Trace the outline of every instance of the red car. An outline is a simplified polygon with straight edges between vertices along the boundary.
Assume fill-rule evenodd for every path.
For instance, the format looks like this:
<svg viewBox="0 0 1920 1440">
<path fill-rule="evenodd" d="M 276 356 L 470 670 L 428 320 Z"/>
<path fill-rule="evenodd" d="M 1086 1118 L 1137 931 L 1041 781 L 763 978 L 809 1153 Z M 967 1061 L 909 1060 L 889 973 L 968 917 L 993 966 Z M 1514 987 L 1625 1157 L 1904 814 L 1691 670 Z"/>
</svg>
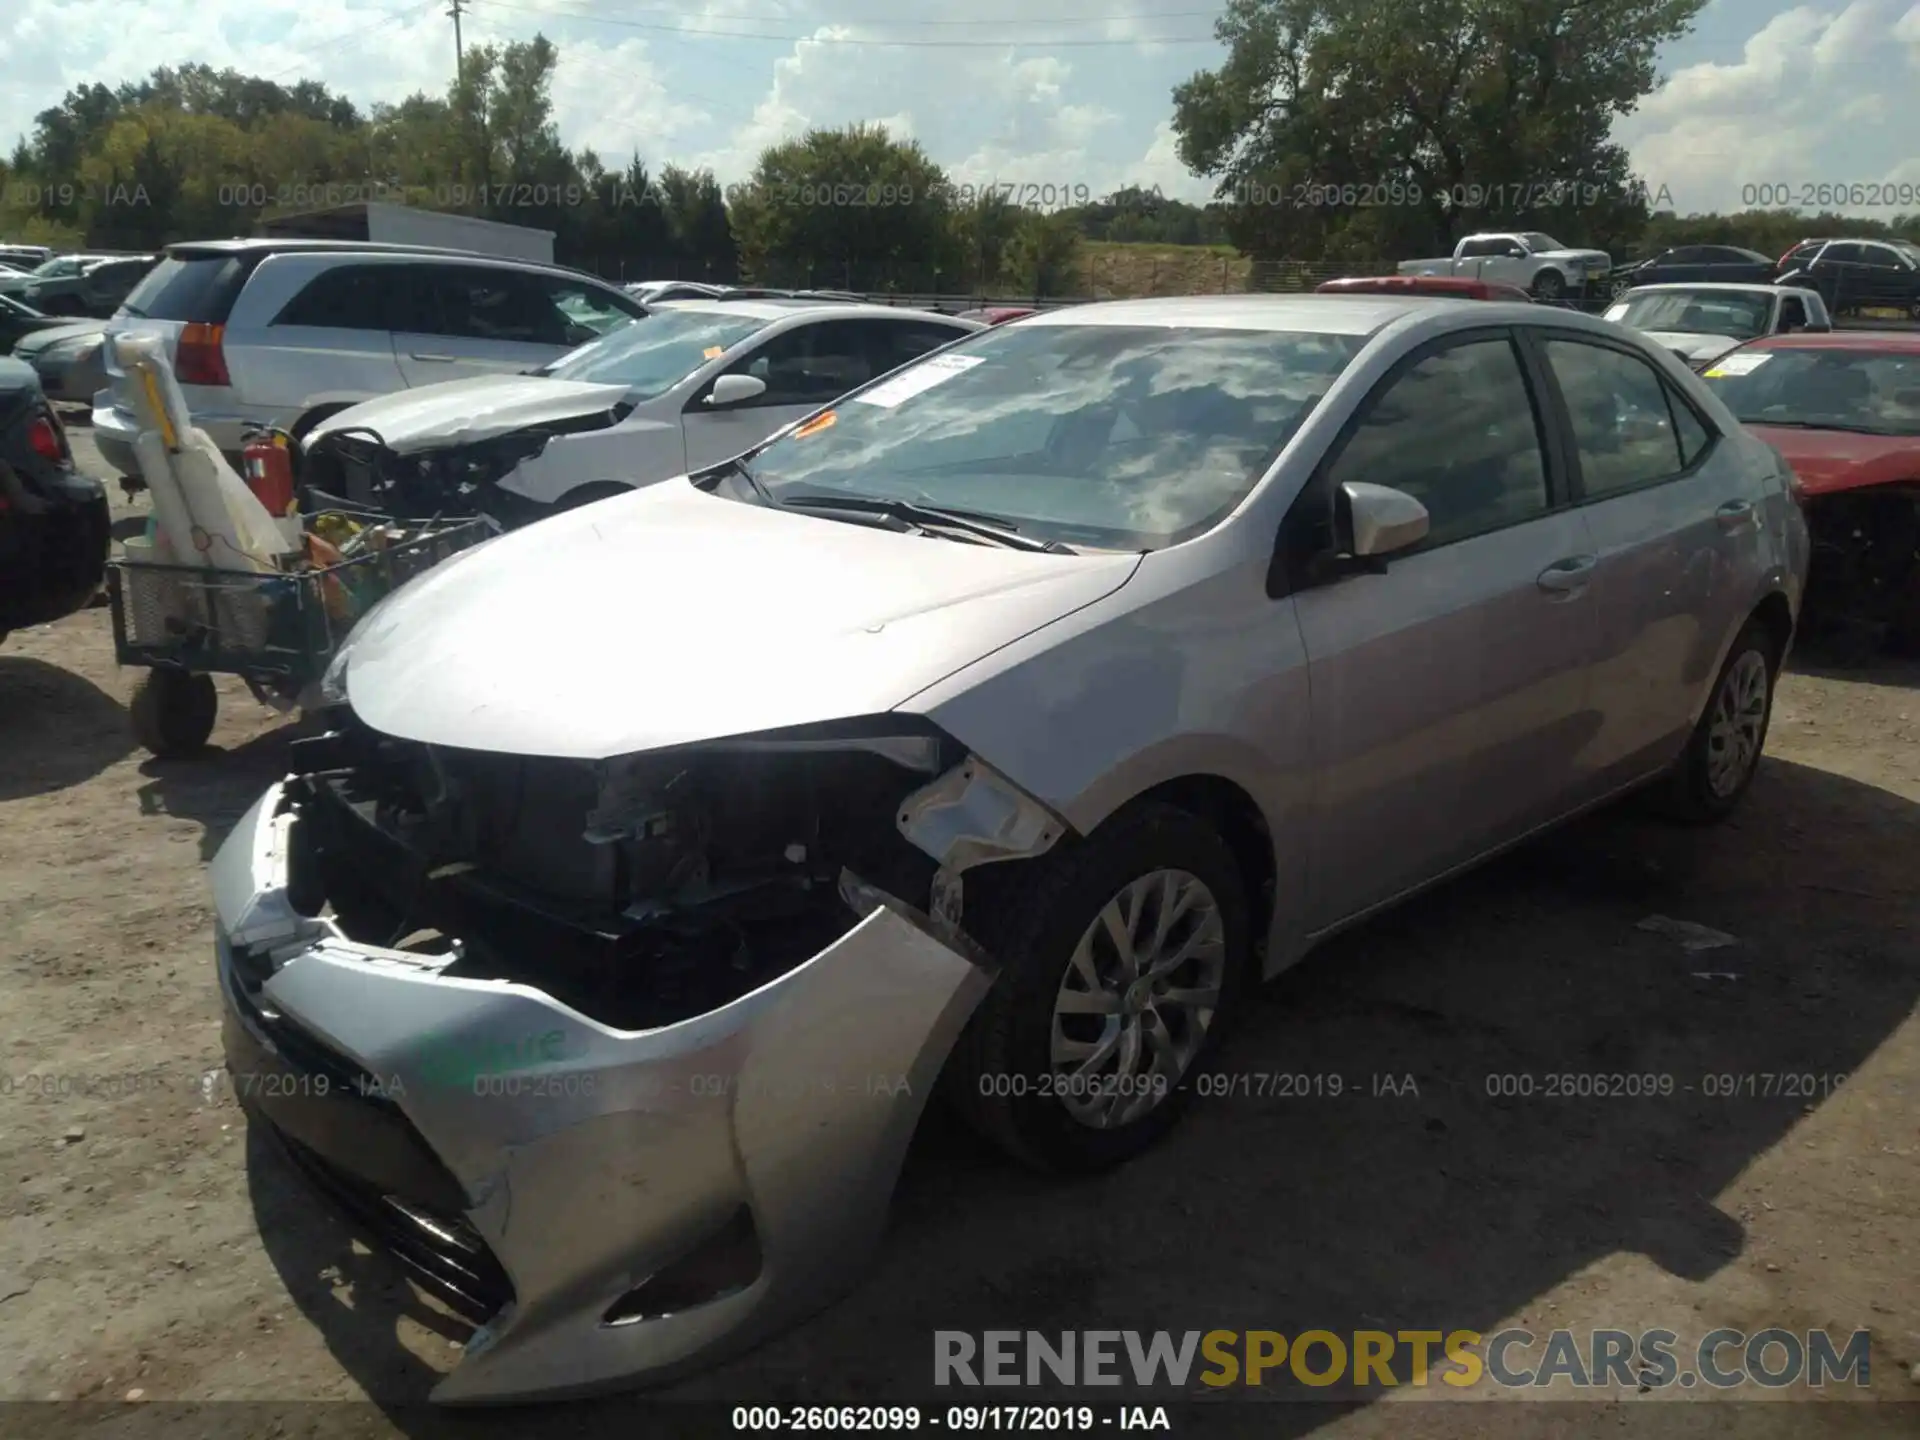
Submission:
<svg viewBox="0 0 1920 1440">
<path fill-rule="evenodd" d="M 990 326 L 994 326 L 1038 312 L 1032 307 L 985 307 L 961 312 L 958 318 L 964 318 L 979 321 Z"/>
<path fill-rule="evenodd" d="M 1745 425 L 1780 451 L 1795 471 L 1814 544 L 1807 603 L 1810 618 L 1841 619 L 1879 629 L 1899 651 L 1920 651 L 1920 332 L 1838 331 L 1771 336 L 1741 346 L 1716 359 L 1703 376 Z"/>
<path fill-rule="evenodd" d="M 1513 301 L 1532 303 L 1534 298 L 1521 287 L 1503 282 L 1448 276 L 1390 276 L 1345 277 L 1326 281 L 1316 287 L 1316 293 L 1425 295 L 1484 300 Z"/>
</svg>

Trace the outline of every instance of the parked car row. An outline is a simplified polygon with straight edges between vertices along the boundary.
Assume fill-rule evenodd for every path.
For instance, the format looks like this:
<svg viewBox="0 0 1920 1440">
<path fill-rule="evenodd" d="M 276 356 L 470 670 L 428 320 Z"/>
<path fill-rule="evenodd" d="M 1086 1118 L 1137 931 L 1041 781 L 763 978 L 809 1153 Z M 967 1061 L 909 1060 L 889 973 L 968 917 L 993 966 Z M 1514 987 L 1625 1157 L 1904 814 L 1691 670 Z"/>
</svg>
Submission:
<svg viewBox="0 0 1920 1440">
<path fill-rule="evenodd" d="M 1697 245 L 1672 248 L 1614 272 L 1613 291 L 1616 298 L 1637 287 L 1678 282 L 1774 283 L 1817 292 L 1828 312 L 1837 313 L 1874 309 L 1890 309 L 1920 323 L 1920 248 L 1905 240 L 1815 238 L 1799 242 L 1776 259 L 1743 248 L 1719 245 Z"/>
</svg>

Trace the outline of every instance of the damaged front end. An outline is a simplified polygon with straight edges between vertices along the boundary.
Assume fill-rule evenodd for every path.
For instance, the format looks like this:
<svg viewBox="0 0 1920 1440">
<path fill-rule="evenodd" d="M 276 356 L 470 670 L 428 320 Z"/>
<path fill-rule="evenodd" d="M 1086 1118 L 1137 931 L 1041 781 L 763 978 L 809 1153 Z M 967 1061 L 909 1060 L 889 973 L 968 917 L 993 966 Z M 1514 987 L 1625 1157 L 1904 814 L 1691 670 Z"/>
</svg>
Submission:
<svg viewBox="0 0 1920 1440">
<path fill-rule="evenodd" d="M 557 437 L 608 428 L 631 414 L 631 403 L 596 412 L 425 448 L 396 449 L 372 428 L 332 428 L 314 438 L 301 454 L 300 484 L 311 494 L 334 497 L 355 507 L 403 517 L 485 515 L 509 529 L 532 522 L 552 509 L 499 483 L 543 455 Z"/>
<path fill-rule="evenodd" d="M 213 865 L 229 1064 L 241 1099 L 298 1163 L 418 1277 L 481 1326 L 433 1398 L 448 1402 L 544 1397 L 675 1375 L 744 1346 L 834 1298 L 876 1243 L 904 1149 L 953 1041 L 992 981 L 992 962 L 965 935 L 962 874 L 975 865 L 1042 855 L 1066 833 L 1064 823 L 931 725 L 883 716 L 593 762 L 454 750 L 376 734 L 352 721 L 296 748 L 296 766 L 238 825 Z"/>
<path fill-rule="evenodd" d="M 1907 655 L 1920 654 L 1920 482 L 1863 486 L 1807 496 L 1802 500 L 1812 546 L 1803 624 L 1811 635 L 1848 636 Z"/>
</svg>

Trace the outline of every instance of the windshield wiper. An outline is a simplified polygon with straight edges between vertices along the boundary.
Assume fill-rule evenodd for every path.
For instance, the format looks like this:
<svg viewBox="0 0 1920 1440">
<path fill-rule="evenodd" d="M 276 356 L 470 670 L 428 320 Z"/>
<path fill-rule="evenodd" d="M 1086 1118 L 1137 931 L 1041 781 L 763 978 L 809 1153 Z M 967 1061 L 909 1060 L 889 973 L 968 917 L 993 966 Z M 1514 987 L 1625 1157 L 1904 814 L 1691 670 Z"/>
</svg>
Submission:
<svg viewBox="0 0 1920 1440">
<path fill-rule="evenodd" d="M 1063 542 L 1026 536 L 1008 522 L 967 511 L 954 510 L 904 500 L 859 496 L 804 495 L 779 502 L 789 508 L 844 511 L 859 514 L 884 515 L 922 530 L 937 526 L 966 533 L 1009 548 L 1038 553 L 1078 554 Z"/>
<path fill-rule="evenodd" d="M 782 508 L 782 503 L 752 470 L 742 456 L 733 458 L 699 473 L 696 478 L 703 479 L 730 470 L 740 476 L 747 484 L 759 502 L 771 508 Z"/>
<path fill-rule="evenodd" d="M 1772 418 L 1743 420 L 1743 424 L 1777 428 L 1788 428 L 1849 433 L 1887 437 L 1897 436 L 1900 432 L 1887 429 L 1863 426 L 1837 421 L 1823 421 Z"/>
</svg>

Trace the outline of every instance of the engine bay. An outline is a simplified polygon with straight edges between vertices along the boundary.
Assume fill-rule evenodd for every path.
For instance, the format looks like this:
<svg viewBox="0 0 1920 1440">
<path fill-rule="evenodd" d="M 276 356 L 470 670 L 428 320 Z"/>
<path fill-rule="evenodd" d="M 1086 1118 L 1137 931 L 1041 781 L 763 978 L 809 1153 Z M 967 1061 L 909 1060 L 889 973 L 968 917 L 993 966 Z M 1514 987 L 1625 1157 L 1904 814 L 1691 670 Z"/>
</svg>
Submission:
<svg viewBox="0 0 1920 1440">
<path fill-rule="evenodd" d="M 326 735 L 296 743 L 288 796 L 298 819 L 289 859 L 289 900 L 304 915 L 328 914 L 349 940 L 447 958 L 444 975 L 522 981 L 617 1029 L 645 1029 L 708 1012 L 758 987 L 827 947 L 861 918 L 842 893 L 845 874 L 918 909 L 930 909 L 938 867 L 897 825 L 903 800 L 963 757 L 940 732 L 878 735 L 801 733 L 691 746 L 602 762 L 460 750 L 380 735 L 343 713 Z"/>
</svg>

